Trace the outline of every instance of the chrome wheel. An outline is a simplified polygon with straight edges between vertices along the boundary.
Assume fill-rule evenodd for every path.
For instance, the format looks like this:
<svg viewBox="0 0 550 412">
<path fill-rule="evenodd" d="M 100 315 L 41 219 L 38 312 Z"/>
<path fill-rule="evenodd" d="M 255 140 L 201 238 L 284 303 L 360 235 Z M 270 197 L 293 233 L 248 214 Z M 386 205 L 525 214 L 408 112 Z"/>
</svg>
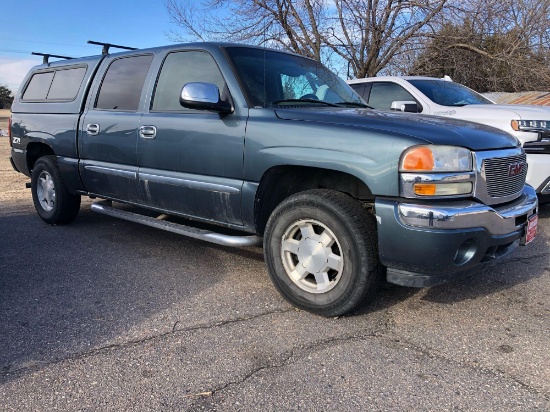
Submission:
<svg viewBox="0 0 550 412">
<path fill-rule="evenodd" d="M 44 170 L 40 174 L 38 178 L 37 192 L 38 200 L 41 206 L 45 211 L 49 212 L 53 210 L 55 205 L 55 199 L 56 195 L 54 182 L 50 173 Z"/>
<path fill-rule="evenodd" d="M 343 271 L 344 261 L 343 251 L 337 238 L 333 232 L 321 222 L 309 219 L 297 221 L 290 225 L 282 237 L 281 258 L 286 273 L 295 285 L 303 290 L 314 294 L 326 293 L 335 287 L 340 280 Z"/>
</svg>

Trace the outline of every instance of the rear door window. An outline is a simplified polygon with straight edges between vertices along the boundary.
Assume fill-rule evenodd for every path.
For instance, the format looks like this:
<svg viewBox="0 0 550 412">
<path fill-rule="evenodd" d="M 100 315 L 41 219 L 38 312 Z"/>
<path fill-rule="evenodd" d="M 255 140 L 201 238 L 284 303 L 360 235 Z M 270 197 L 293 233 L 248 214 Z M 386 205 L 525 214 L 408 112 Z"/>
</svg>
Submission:
<svg viewBox="0 0 550 412">
<path fill-rule="evenodd" d="M 103 79 L 95 106 L 96 109 L 127 111 L 137 111 L 139 106 L 142 91 L 153 56 L 151 55 L 142 55 L 120 58 L 111 63 Z"/>
<path fill-rule="evenodd" d="M 366 85 L 365 83 L 353 83 L 355 84 L 350 84 L 350 86 L 359 96 L 363 97 Z"/>
</svg>

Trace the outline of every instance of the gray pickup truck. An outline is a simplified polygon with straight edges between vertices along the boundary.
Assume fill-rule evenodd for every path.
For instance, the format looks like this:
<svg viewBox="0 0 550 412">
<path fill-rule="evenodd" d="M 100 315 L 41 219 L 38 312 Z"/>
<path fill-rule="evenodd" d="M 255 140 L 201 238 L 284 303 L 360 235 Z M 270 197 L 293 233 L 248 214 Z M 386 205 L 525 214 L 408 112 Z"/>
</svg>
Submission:
<svg viewBox="0 0 550 412">
<path fill-rule="evenodd" d="M 371 110 L 347 84 L 316 61 L 284 52 L 235 44 L 196 43 L 138 50 L 47 63 L 33 68 L 25 79 L 13 103 L 10 133 L 11 159 L 14 169 L 30 177 L 34 203 L 39 216 L 49 224 L 69 223 L 78 215 L 81 195 L 98 198 L 91 210 L 224 245 L 243 246 L 262 244 L 269 274 L 278 291 L 293 305 L 328 317 L 347 313 L 372 296 L 381 280 L 417 287 L 436 285 L 472 272 L 483 263 L 497 259 L 535 238 L 537 218 L 537 195 L 526 182 L 526 156 L 518 140 L 504 131 L 464 121 Z"/>
</svg>

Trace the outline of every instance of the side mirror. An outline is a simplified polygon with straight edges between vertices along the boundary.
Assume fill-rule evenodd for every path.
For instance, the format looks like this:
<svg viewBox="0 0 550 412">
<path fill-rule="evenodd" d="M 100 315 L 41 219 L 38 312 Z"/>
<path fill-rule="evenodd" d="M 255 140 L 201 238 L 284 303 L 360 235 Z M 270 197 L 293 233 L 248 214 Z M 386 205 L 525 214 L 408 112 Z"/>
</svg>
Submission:
<svg viewBox="0 0 550 412">
<path fill-rule="evenodd" d="M 413 101 L 393 101 L 391 105 L 391 110 L 398 111 L 416 113 L 420 112 L 417 103 Z"/>
<path fill-rule="evenodd" d="M 184 85 L 181 92 L 179 101 L 182 106 L 188 108 L 202 110 L 207 110 L 217 112 L 221 114 L 233 113 L 233 108 L 231 104 L 220 100 L 220 95 L 218 87 L 214 84 L 202 82 L 192 82 Z"/>
</svg>

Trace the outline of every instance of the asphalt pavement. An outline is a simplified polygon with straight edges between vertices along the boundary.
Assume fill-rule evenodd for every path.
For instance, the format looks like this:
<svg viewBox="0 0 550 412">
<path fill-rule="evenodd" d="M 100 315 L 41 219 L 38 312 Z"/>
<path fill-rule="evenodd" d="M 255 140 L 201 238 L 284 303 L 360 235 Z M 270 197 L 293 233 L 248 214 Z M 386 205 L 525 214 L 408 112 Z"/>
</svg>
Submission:
<svg viewBox="0 0 550 412">
<path fill-rule="evenodd" d="M 89 200 L 84 202 L 80 215 L 70 226 L 52 226 L 43 222 L 33 209 L 29 190 L 23 187 L 28 179 L 12 171 L 7 162 L 7 139 L 0 137 L 0 411 L 134 411 L 212 410 L 221 411 L 550 411 L 550 205 L 541 207 L 538 235 L 534 242 L 460 282 L 424 289 L 393 287 L 382 289 L 376 298 L 351 316 L 327 319 L 294 309 L 280 297 L 268 278 L 261 248 L 225 248 L 91 212 Z"/>
</svg>

